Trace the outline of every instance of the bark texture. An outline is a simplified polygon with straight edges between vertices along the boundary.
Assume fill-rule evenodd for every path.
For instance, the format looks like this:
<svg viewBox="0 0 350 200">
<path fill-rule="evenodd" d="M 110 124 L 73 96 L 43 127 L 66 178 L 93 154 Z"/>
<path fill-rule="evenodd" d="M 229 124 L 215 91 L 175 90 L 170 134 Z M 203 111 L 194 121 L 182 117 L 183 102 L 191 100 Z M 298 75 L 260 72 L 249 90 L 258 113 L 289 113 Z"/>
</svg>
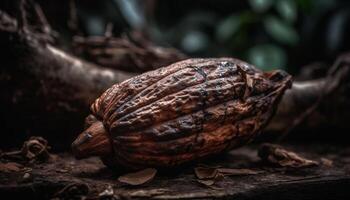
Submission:
<svg viewBox="0 0 350 200">
<path fill-rule="evenodd" d="M 318 165 L 314 167 L 293 169 L 272 167 L 261 163 L 257 155 L 257 148 L 253 146 L 248 146 L 232 151 L 225 155 L 209 160 L 202 164 L 213 167 L 221 167 L 233 169 L 249 169 L 262 172 L 254 175 L 226 176 L 212 187 L 208 187 L 198 182 L 192 166 L 157 173 L 156 177 L 150 182 L 140 186 L 128 186 L 118 182 L 118 176 L 123 175 L 122 171 L 111 170 L 103 166 L 99 159 L 93 158 L 78 161 L 68 154 L 59 154 L 54 162 L 48 162 L 31 165 L 30 179 L 23 179 L 25 172 L 21 171 L 6 173 L 0 171 L 0 196 L 15 199 L 52 199 L 54 196 L 59 199 L 85 199 L 89 200 L 106 199 L 106 197 L 98 195 L 105 191 L 116 199 L 232 199 L 243 200 L 276 199 L 293 200 L 328 199 L 350 199 L 350 159 L 349 148 L 324 144 L 304 144 L 285 146 L 289 149 L 314 160 L 329 159 L 333 161 L 333 166 Z"/>
</svg>

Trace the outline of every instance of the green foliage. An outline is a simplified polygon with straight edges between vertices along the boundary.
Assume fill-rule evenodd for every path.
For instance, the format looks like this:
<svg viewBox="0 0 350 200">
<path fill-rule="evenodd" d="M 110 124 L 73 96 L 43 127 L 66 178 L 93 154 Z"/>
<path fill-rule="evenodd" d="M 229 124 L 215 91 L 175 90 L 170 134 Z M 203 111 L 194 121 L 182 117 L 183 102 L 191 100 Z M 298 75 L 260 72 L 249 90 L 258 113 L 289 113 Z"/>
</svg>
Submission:
<svg viewBox="0 0 350 200">
<path fill-rule="evenodd" d="M 219 24 L 216 30 L 216 37 L 218 41 L 222 42 L 229 39 L 239 31 L 241 27 L 241 21 L 237 15 L 234 14 L 225 19 L 220 23 Z"/>
<path fill-rule="evenodd" d="M 299 40 L 299 35 L 295 27 L 295 23 L 298 15 L 299 4 L 294 0 L 248 0 L 251 9 L 239 11 L 234 13 L 225 19 L 217 26 L 216 33 L 216 37 L 218 41 L 226 45 L 228 45 L 234 55 L 247 59 L 250 62 L 263 69 L 285 68 L 288 61 L 286 50 L 298 44 Z"/>
<path fill-rule="evenodd" d="M 199 31 L 193 30 L 186 32 L 181 44 L 182 48 L 191 53 L 204 49 L 208 48 L 209 39 L 207 37 L 204 33 Z"/>
<path fill-rule="evenodd" d="M 276 45 L 272 44 L 264 44 L 262 45 L 256 45 L 249 49 L 248 54 L 248 60 L 253 64 L 260 67 L 261 69 L 265 70 L 269 70 L 281 68 L 285 68 L 283 66 L 285 65 L 286 61 L 286 55 L 283 49 Z"/>
<path fill-rule="evenodd" d="M 264 25 L 267 33 L 274 39 L 278 42 L 289 45 L 295 45 L 298 41 L 298 34 L 292 25 L 291 25 L 287 22 L 281 19 L 274 16 L 269 16 L 264 19 Z"/>
<path fill-rule="evenodd" d="M 287 21 L 289 22 L 293 22 L 296 20 L 297 14 L 297 6 L 295 0 L 278 0 L 276 3 L 276 9 L 281 16 Z"/>
<path fill-rule="evenodd" d="M 185 3 L 164 3 L 166 10 L 160 9 L 163 13 L 162 18 L 164 22 L 170 28 L 158 31 L 157 38 L 179 48 L 192 57 L 223 56 L 237 57 L 252 63 L 263 69 L 284 68 L 291 66 L 303 66 L 308 60 L 311 62 L 320 58 L 328 58 L 346 50 L 348 43 L 350 16 L 350 4 L 342 0 L 263 0 L 233 1 L 223 0 L 216 2 L 208 0 L 198 0 Z M 174 19 L 173 24 L 168 23 L 164 15 Z M 177 9 L 171 15 L 174 6 L 181 9 Z M 288 68 L 292 71 L 297 71 L 297 69 Z"/>
<path fill-rule="evenodd" d="M 269 9 L 269 8 L 274 2 L 274 0 L 249 0 L 249 2 L 252 8 L 255 12 L 263 12 Z"/>
</svg>

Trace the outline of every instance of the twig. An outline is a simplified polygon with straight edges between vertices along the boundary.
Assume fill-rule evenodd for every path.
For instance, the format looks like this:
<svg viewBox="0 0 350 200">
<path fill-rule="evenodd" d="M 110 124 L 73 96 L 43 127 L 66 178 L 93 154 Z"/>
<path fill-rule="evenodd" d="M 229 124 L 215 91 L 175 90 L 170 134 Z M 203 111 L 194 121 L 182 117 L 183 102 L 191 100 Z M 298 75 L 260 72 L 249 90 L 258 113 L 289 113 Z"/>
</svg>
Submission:
<svg viewBox="0 0 350 200">
<path fill-rule="evenodd" d="M 326 81 L 323 82 L 323 86 L 322 87 L 323 89 L 316 101 L 304 112 L 299 115 L 299 116 L 295 118 L 290 127 L 289 127 L 278 137 L 276 142 L 279 143 L 285 138 L 287 137 L 287 135 L 299 125 L 309 116 L 317 109 L 324 99 L 327 96 L 340 86 L 341 82 L 348 76 L 349 68 L 347 67 L 342 67 L 344 63 L 345 64 L 350 64 L 350 62 L 348 59 L 350 56 L 350 54 L 345 54 L 341 56 L 339 56 L 330 69 L 327 74 Z"/>
<path fill-rule="evenodd" d="M 18 17 L 17 18 L 18 24 L 18 28 L 20 31 L 24 31 L 25 32 L 27 28 L 28 24 L 27 18 L 28 19 L 26 8 L 28 2 L 26 1 L 28 0 L 20 0 Z"/>
<path fill-rule="evenodd" d="M 9 32 L 16 32 L 18 27 L 17 22 L 17 21 L 12 18 L 6 13 L 0 10 L 0 30 L 3 30 Z"/>
<path fill-rule="evenodd" d="M 52 31 L 50 24 L 49 24 L 43 11 L 38 3 L 34 3 L 34 9 L 38 17 L 39 21 L 42 25 L 41 28 L 42 26 L 42 31 L 47 34 L 51 34 L 51 29 Z"/>
</svg>

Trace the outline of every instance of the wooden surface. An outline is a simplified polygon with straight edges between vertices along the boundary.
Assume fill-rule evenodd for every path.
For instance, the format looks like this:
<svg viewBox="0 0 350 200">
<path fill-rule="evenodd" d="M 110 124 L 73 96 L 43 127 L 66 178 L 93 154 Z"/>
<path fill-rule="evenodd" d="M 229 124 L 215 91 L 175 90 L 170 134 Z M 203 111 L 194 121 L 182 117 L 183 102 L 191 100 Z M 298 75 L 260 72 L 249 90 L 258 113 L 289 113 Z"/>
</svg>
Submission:
<svg viewBox="0 0 350 200">
<path fill-rule="evenodd" d="M 70 184 L 77 185 L 88 185 L 90 189 L 87 195 L 84 190 L 80 196 L 97 199 L 99 193 L 105 190 L 109 185 L 113 187 L 115 196 L 122 199 L 140 199 L 144 198 L 159 199 L 276 199 L 291 199 L 295 200 L 306 199 L 350 199 L 350 148 L 325 145 L 286 145 L 290 149 L 294 150 L 307 158 L 319 160 L 324 157 L 333 161 L 333 167 L 322 165 L 310 168 L 300 169 L 292 169 L 276 168 L 262 164 L 259 160 L 255 146 L 247 147 L 235 150 L 225 155 L 216 157 L 205 163 L 206 165 L 234 168 L 246 168 L 258 170 L 263 172 L 255 175 L 225 177 L 213 187 L 208 187 L 197 183 L 193 170 L 193 165 L 177 169 L 159 172 L 153 181 L 140 186 L 128 186 L 120 183 L 116 180 L 121 173 L 109 170 L 96 158 L 77 161 L 69 154 L 58 154 L 52 162 L 32 165 L 29 173 L 31 178 L 23 180 L 24 172 L 0 173 L 0 197 L 7 195 L 13 199 L 17 197 L 32 199 L 51 198 L 66 186 Z"/>
</svg>

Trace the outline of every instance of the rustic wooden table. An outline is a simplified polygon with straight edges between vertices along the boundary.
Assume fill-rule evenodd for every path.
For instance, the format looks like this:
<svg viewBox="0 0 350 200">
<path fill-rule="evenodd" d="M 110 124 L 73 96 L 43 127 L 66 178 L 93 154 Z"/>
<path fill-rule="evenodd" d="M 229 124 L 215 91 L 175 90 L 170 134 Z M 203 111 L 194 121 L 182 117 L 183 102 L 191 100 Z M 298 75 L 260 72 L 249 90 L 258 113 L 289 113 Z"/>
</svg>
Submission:
<svg viewBox="0 0 350 200">
<path fill-rule="evenodd" d="M 55 194 L 64 197 L 80 197 L 97 198 L 99 193 L 111 186 L 117 198 L 138 199 L 148 198 L 153 199 L 277 199 L 350 199 L 350 148 L 328 145 L 286 145 L 291 149 L 308 158 L 318 160 L 325 158 L 332 160 L 334 165 L 330 166 L 321 165 L 315 167 L 300 169 L 293 169 L 275 168 L 264 165 L 259 161 L 256 145 L 234 150 L 225 155 L 217 157 L 205 163 L 206 165 L 234 168 L 246 168 L 258 170 L 263 172 L 255 175 L 235 176 L 227 177 L 216 183 L 215 187 L 208 187 L 197 182 L 193 170 L 193 166 L 189 166 L 169 172 L 158 173 L 154 180 L 143 185 L 133 187 L 121 184 L 117 181 L 118 173 L 106 168 L 97 158 L 76 161 L 70 154 L 57 154 L 55 160 L 48 163 L 36 164 L 31 166 L 30 177 L 23 178 L 25 172 L 0 173 L 0 196 L 2 200 L 4 196 L 14 199 L 18 197 L 31 199 L 50 198 Z"/>
</svg>

